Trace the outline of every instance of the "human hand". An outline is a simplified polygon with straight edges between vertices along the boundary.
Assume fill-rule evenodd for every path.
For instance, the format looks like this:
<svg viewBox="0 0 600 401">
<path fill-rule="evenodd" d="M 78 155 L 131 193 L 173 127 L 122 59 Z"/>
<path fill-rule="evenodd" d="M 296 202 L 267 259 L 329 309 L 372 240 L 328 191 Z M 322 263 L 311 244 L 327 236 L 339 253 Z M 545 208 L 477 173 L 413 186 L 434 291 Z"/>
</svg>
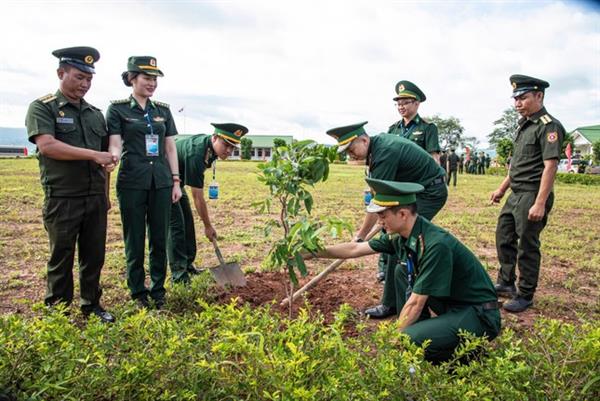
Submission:
<svg viewBox="0 0 600 401">
<path fill-rule="evenodd" d="M 528 215 L 528 220 L 533 221 L 541 221 L 543 218 L 545 214 L 545 209 L 544 205 L 539 205 L 535 203 L 534 204 L 529 210 Z"/>
<path fill-rule="evenodd" d="M 174 182 L 173 188 L 172 191 L 172 203 L 176 203 L 177 202 L 181 199 L 182 195 L 182 192 L 179 182 Z"/>
<path fill-rule="evenodd" d="M 215 239 L 217 238 L 217 234 L 215 229 L 214 229 L 212 225 L 209 225 L 204 228 L 205 235 L 209 240 Z"/>
<path fill-rule="evenodd" d="M 115 164 L 118 159 L 117 157 L 108 152 L 95 152 L 93 160 L 94 161 L 98 164 L 103 167 L 107 166 L 105 165 Z"/>
<path fill-rule="evenodd" d="M 506 192 L 500 189 L 498 189 L 492 193 L 490 197 L 490 204 L 497 203 L 499 203 L 505 193 Z"/>
</svg>

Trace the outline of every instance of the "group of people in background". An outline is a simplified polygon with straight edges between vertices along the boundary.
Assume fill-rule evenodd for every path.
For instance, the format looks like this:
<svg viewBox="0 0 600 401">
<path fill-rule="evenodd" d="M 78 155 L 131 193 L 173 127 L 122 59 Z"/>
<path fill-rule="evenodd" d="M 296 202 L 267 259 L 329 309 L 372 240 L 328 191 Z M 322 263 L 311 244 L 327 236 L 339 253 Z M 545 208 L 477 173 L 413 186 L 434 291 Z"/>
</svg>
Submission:
<svg viewBox="0 0 600 401">
<path fill-rule="evenodd" d="M 451 233 L 431 223 L 447 201 L 450 178 L 455 187 L 457 171 L 483 175 L 490 162 L 488 154 L 472 154 L 468 161 L 453 150 L 441 152 L 436 125 L 423 119 L 417 111 L 427 95 L 415 84 L 404 79 L 396 84 L 394 100 L 401 118 L 384 133 L 368 136 L 363 122 L 330 129 L 327 133 L 337 141 L 339 152 L 366 163 L 367 183 L 373 195 L 360 226 L 351 242 L 326 248 L 318 257 L 348 258 L 380 253 L 376 280 L 384 282 L 381 304 L 364 310 L 371 319 L 399 315 L 401 329 L 417 344 L 430 343 L 425 356 L 432 361 L 447 359 L 460 341 L 459 330 L 466 330 L 478 336 L 496 337 L 500 329 L 500 308 L 519 313 L 532 305 L 539 275 L 540 259 L 540 235 L 553 204 L 552 188 L 565 132 L 560 122 L 546 112 L 543 102 L 548 82 L 521 74 L 510 76 L 516 110 L 521 114 L 509 173 L 489 199 L 498 203 L 510 187 L 511 193 L 501 211 L 495 234 L 500 268 L 495 286 L 478 258 Z M 191 202 L 202 220 L 206 237 L 213 241 L 217 236 L 204 197 L 204 172 L 210 168 L 215 176 L 215 160 L 228 158 L 249 129 L 237 123 L 213 123 L 213 135 L 199 134 L 176 140 L 177 131 L 169 105 L 152 99 L 162 73 L 154 56 L 131 56 L 120 78 L 132 91 L 129 97 L 112 101 L 105 115 L 83 99 L 90 88 L 99 52 L 91 47 L 71 47 L 52 52 L 58 59 L 59 90 L 31 102 L 26 119 L 29 140 L 37 145 L 42 185 L 45 193 L 43 217 L 50 245 L 45 303 L 50 307 L 58 303 L 70 304 L 73 299 L 73 268 L 75 251 L 78 247 L 81 311 L 86 315 L 95 315 L 104 322 L 115 322 L 115 317 L 101 306 L 100 272 L 104 263 L 111 172 L 120 164 L 116 187 L 122 225 L 128 286 L 132 298 L 143 308 L 163 308 L 164 302 L 168 260 L 174 282 L 187 283 L 196 272 L 196 237 Z M 147 236 L 149 287 L 146 283 L 145 250 Z M 502 306 L 498 301 L 498 293 L 513 298 Z M 368 240 L 367 234 L 380 229 L 380 237 Z M 521 273 L 517 284 L 517 266 Z M 189 185 L 191 197 L 184 190 Z"/>
</svg>

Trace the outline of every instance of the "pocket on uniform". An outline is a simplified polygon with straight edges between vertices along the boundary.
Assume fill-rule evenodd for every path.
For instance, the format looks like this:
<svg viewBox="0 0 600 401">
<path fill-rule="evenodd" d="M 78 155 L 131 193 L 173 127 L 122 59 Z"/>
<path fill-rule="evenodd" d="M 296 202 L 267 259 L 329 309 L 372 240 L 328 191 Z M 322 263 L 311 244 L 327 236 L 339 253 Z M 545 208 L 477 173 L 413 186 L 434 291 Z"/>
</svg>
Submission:
<svg viewBox="0 0 600 401">
<path fill-rule="evenodd" d="M 527 139 L 524 143 L 522 149 L 522 154 L 525 155 L 532 155 L 542 151 L 541 150 L 540 146 L 535 137 L 533 138 Z"/>
<path fill-rule="evenodd" d="M 77 145 L 77 130 L 75 124 L 57 124 L 55 132 L 55 138 L 60 141 L 72 145 Z"/>
</svg>

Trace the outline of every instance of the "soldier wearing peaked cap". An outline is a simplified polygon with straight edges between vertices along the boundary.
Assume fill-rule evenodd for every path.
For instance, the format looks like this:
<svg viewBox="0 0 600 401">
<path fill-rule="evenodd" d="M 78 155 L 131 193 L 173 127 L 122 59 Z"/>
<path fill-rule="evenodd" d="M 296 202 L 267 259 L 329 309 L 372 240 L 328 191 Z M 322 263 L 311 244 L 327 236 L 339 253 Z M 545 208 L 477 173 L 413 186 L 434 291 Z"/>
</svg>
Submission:
<svg viewBox="0 0 600 401">
<path fill-rule="evenodd" d="M 539 235 L 545 226 L 554 201 L 553 186 L 565 131 L 561 123 L 547 112 L 544 106 L 545 89 L 549 87 L 549 83 L 543 80 L 523 75 L 511 75 L 510 80 L 513 90 L 514 105 L 520 115 L 513 153 L 508 174 L 497 190 L 491 194 L 491 202 L 499 202 L 510 187 L 511 192 L 500 213 L 496 230 L 496 245 L 500 267 L 496 288 L 499 294 L 513 296 L 512 300 L 504 304 L 504 309 L 513 312 L 521 312 L 531 306 L 538 281 L 541 256 Z M 517 265 L 520 275 L 517 290 L 515 286 Z"/>
<path fill-rule="evenodd" d="M 403 80 L 397 83 L 395 88 L 397 96 L 393 98 L 396 103 L 401 119 L 389 127 L 388 133 L 401 136 L 411 140 L 429 153 L 439 164 L 440 149 L 437 126 L 424 120 L 418 113 L 419 105 L 426 100 L 426 96 L 417 85 L 409 81 Z"/>
<path fill-rule="evenodd" d="M 493 284 L 481 263 L 471 251 L 451 234 L 417 214 L 419 194 L 423 193 L 424 187 L 418 184 L 380 180 L 367 178 L 367 183 L 374 192 L 374 196 L 366 211 L 375 216 L 387 232 L 380 237 L 363 243 L 352 242 L 331 246 L 318 253 L 316 257 L 333 258 L 354 258 L 374 254 L 378 252 L 395 255 L 400 262 L 387 273 L 386 285 L 390 283 L 394 302 L 399 312 L 400 329 L 419 345 L 431 340 L 424 353 L 427 360 L 438 362 L 449 359 L 460 340 L 458 334 L 461 329 L 480 337 L 496 338 L 500 330 L 500 316 L 496 294 Z M 435 313 L 437 317 L 430 317 L 430 309 Z"/>
<path fill-rule="evenodd" d="M 123 83 L 133 89 L 132 94 L 126 99 L 112 101 L 107 111 L 108 130 L 110 137 L 110 152 L 121 157 L 121 165 L 116 185 L 122 222 L 127 268 L 127 282 L 132 297 L 143 307 L 149 307 L 149 296 L 159 309 L 165 302 L 165 283 L 167 263 L 167 240 L 171 206 L 181 198 L 179 168 L 174 137 L 178 133 L 168 104 L 151 99 L 157 87 L 157 77 L 163 77 L 162 71 L 158 68 L 156 58 L 149 56 L 133 56 L 128 59 L 127 70 L 122 75 Z M 146 231 L 148 235 L 150 288 L 145 287 L 144 255 Z"/>
<path fill-rule="evenodd" d="M 365 122 L 332 129 L 326 132 L 338 141 L 338 152 L 345 152 L 352 158 L 358 160 L 365 160 L 368 168 L 368 176 L 372 178 L 391 181 L 412 182 L 422 185 L 426 189 L 416 195 L 416 202 L 419 214 L 427 219 L 432 220 L 446 202 L 448 194 L 445 182 L 445 172 L 428 153 L 410 140 L 399 136 L 384 134 L 369 137 L 364 129 Z M 390 272 L 398 261 L 392 256 L 387 261 L 385 282 L 382 304 L 366 311 L 368 315 L 377 318 L 383 318 L 394 314 L 400 310 L 393 295 L 394 289 L 391 280 L 388 280 Z M 367 213 L 361 227 L 355 235 L 355 241 L 361 241 L 373 227 L 377 220 L 375 215 Z"/>
<path fill-rule="evenodd" d="M 248 132 L 247 128 L 239 124 L 229 123 L 218 124 L 212 123 L 214 130 L 214 135 L 201 134 L 177 139 L 176 144 L 182 191 L 182 196 L 180 200 L 172 205 L 168 247 L 168 255 L 173 282 L 189 282 L 189 274 L 195 274 L 199 271 L 193 266 L 196 256 L 196 238 L 192 210 L 184 186 L 188 185 L 191 189 L 192 198 L 196 209 L 204 225 L 205 236 L 210 240 L 217 237 L 217 233 L 211 222 L 204 194 L 204 174 L 207 168 L 213 167 L 213 180 L 216 173 L 216 159 L 226 160 L 231 155 L 234 149 L 240 146 L 241 138 Z"/>
<path fill-rule="evenodd" d="M 81 309 L 85 315 L 96 314 L 103 322 L 113 322 L 115 318 L 101 307 L 100 300 L 102 292 L 99 281 L 104 260 L 107 222 L 107 211 L 110 206 L 108 194 L 108 173 L 114 168 L 116 160 L 107 150 L 108 144 L 105 120 L 100 110 L 85 101 L 84 97 L 91 86 L 95 64 L 100 58 L 99 51 L 90 47 L 73 47 L 55 50 L 52 54 L 60 59 L 57 72 L 60 88 L 53 94 L 46 95 L 31 103 L 27 112 L 26 121 L 29 140 L 37 146 L 42 185 L 45 193 L 43 218 L 50 242 L 50 258 L 47 265 L 47 289 L 45 304 L 51 305 L 61 302 L 69 305 L 73 299 L 73 262 L 77 243 L 78 248 Z"/>
</svg>

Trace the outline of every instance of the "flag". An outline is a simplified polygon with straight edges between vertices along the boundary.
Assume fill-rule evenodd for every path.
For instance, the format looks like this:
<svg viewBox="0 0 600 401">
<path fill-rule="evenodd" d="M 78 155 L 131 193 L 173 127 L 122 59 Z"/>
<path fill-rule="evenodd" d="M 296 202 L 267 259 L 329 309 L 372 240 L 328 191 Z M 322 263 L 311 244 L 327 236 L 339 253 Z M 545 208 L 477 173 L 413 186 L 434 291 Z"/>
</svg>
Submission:
<svg viewBox="0 0 600 401">
<path fill-rule="evenodd" d="M 465 147 L 466 159 L 465 157 L 466 161 L 468 161 L 470 160 L 470 149 L 469 147 Z"/>
<path fill-rule="evenodd" d="M 566 155 L 568 160 L 567 167 L 567 172 L 569 172 L 571 168 L 572 154 L 572 150 L 571 143 L 568 143 L 566 147 L 565 152 Z"/>
<path fill-rule="evenodd" d="M 183 112 L 185 107 L 181 107 L 178 111 L 179 113 Z"/>
</svg>

